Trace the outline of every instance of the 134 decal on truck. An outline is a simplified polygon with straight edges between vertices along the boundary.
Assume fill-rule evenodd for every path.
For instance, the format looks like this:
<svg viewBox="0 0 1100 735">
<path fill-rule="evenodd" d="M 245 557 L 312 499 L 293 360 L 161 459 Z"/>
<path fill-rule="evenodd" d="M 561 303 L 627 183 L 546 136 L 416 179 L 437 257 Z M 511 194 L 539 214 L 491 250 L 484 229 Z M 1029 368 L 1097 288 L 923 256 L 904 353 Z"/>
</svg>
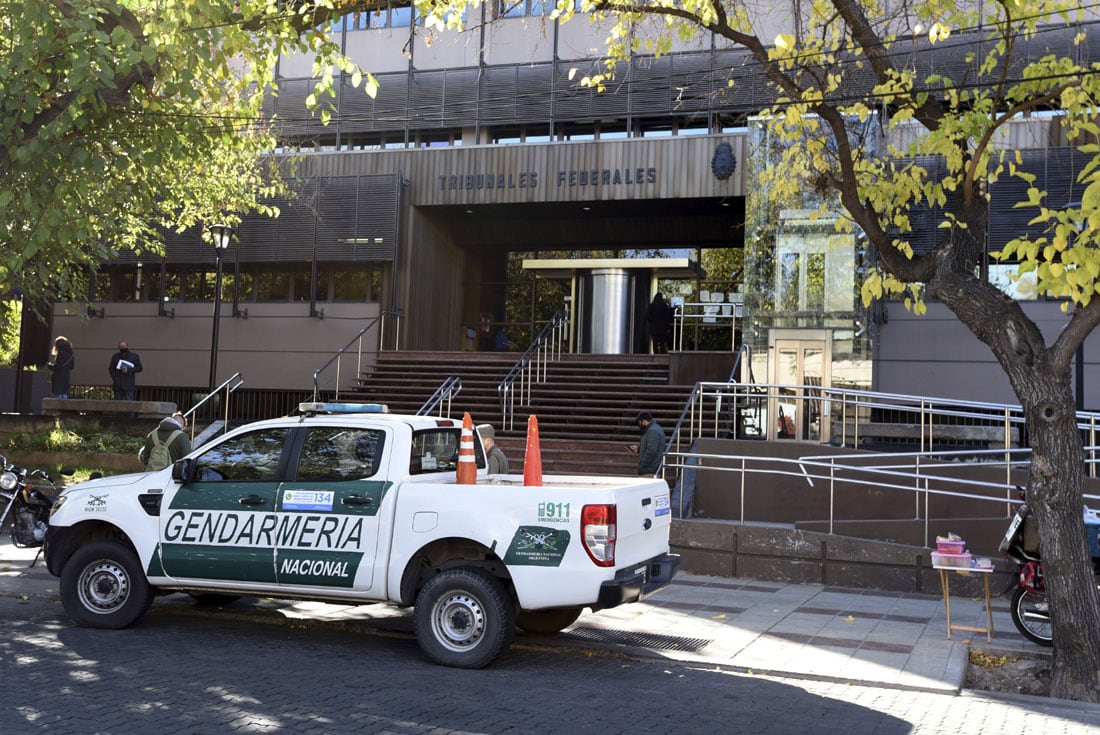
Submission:
<svg viewBox="0 0 1100 735">
<path fill-rule="evenodd" d="M 301 415 L 248 424 L 202 446 L 164 470 L 96 479 L 67 489 L 54 506 L 44 548 L 48 569 L 59 578 L 64 609 L 80 626 L 126 628 L 145 614 L 158 593 L 182 592 L 221 600 L 258 595 L 348 603 L 385 601 L 414 608 L 417 639 L 426 656 L 441 664 L 469 668 L 484 667 L 509 647 L 516 627 L 532 633 L 554 633 L 572 624 L 586 607 L 597 610 L 635 601 L 672 581 L 679 558 L 669 553 L 669 490 L 663 479 L 547 475 L 541 487 L 524 486 L 521 475 L 489 475 L 480 441 L 473 441 L 476 482 L 456 483 L 463 441 L 461 421 L 389 414 L 383 407 L 355 404 L 303 404 Z"/>
</svg>

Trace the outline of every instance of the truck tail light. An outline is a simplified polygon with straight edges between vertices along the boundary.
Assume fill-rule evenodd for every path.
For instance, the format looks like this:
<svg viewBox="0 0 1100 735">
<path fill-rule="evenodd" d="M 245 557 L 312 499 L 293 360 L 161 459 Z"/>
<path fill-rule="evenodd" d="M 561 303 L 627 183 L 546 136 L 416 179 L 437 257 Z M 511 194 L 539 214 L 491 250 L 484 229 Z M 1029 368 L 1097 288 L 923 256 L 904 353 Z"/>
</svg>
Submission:
<svg viewBox="0 0 1100 735">
<path fill-rule="evenodd" d="M 617 513 L 615 504 L 605 504 L 603 505 L 584 505 L 581 514 L 581 529 L 584 542 L 584 547 L 589 556 L 597 566 L 606 567 L 615 566 L 615 547 L 617 532 L 616 525 Z"/>
</svg>

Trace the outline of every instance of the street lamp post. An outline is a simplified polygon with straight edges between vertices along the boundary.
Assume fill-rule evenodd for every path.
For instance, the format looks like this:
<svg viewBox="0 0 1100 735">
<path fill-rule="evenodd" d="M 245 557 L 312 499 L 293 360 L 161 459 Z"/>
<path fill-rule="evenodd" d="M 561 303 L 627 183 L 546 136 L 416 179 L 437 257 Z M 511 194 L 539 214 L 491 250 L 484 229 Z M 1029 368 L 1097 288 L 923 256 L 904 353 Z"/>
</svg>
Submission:
<svg viewBox="0 0 1100 735">
<path fill-rule="evenodd" d="M 209 390 L 211 394 L 217 387 L 216 379 L 220 320 L 220 311 L 222 291 L 223 267 L 222 259 L 231 242 L 232 227 L 222 224 L 213 224 L 208 227 L 210 234 L 210 239 L 215 249 L 216 259 L 216 274 L 213 315 L 212 343 L 210 361 Z"/>
</svg>

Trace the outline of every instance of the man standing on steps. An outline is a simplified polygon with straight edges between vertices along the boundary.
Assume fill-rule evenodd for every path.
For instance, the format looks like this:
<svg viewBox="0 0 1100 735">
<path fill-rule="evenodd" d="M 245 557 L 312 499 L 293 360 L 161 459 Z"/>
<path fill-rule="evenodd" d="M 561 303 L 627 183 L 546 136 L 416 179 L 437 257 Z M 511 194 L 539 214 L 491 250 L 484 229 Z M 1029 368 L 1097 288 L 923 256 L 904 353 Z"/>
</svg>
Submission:
<svg viewBox="0 0 1100 735">
<path fill-rule="evenodd" d="M 509 471 L 509 463 L 507 457 L 495 442 L 495 430 L 492 425 L 486 424 L 482 424 L 477 427 L 484 448 L 486 452 L 488 469 L 490 474 L 507 474 Z"/>
<path fill-rule="evenodd" d="M 637 445 L 630 445 L 630 449 L 638 454 L 638 476 L 655 476 L 662 464 L 666 441 L 664 431 L 648 411 L 643 411 L 637 415 L 636 422 L 641 434 L 641 439 Z"/>
</svg>

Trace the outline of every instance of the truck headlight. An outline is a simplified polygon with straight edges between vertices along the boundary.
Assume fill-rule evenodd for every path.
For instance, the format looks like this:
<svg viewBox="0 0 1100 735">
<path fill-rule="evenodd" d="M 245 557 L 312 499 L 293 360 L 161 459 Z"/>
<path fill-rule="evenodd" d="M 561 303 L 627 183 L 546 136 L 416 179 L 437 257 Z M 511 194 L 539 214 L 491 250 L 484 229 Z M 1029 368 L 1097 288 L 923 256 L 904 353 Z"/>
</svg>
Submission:
<svg viewBox="0 0 1100 735">
<path fill-rule="evenodd" d="M 65 505 L 68 500 L 68 496 L 63 494 L 56 499 L 50 510 L 50 516 L 51 518 Z"/>
<path fill-rule="evenodd" d="M 18 484 L 18 476 L 13 472 L 9 471 L 0 472 L 0 489 L 7 491 L 13 490 Z"/>
</svg>

